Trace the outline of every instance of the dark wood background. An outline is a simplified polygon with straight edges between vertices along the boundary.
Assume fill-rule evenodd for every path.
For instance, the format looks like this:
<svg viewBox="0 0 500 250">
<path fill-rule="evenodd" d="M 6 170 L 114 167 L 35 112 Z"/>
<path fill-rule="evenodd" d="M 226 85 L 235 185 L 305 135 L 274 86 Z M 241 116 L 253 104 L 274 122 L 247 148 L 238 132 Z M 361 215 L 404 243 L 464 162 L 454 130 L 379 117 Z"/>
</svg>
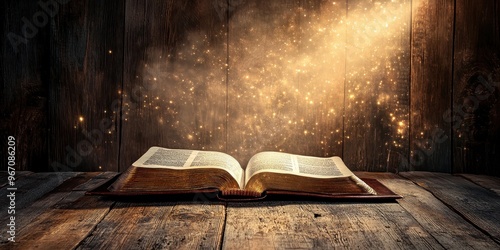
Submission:
<svg viewBox="0 0 500 250">
<path fill-rule="evenodd" d="M 396 172 L 414 170 L 500 174 L 500 108 L 499 93 L 500 71 L 500 0 L 399 0 L 395 1 L 333 0 L 208 0 L 191 1 L 129 0 L 41 1 L 49 4 L 42 6 L 36 1 L 5 0 L 1 2 L 1 42 L 0 78 L 2 82 L 1 118 L 2 144 L 7 145 L 7 135 L 16 136 L 16 169 L 38 171 L 122 171 L 151 146 L 215 150 L 230 153 L 245 165 L 251 155 L 264 150 L 270 150 L 320 156 L 340 155 L 352 170 Z M 6 169 L 6 149 L 2 149 L 2 169 Z"/>
</svg>

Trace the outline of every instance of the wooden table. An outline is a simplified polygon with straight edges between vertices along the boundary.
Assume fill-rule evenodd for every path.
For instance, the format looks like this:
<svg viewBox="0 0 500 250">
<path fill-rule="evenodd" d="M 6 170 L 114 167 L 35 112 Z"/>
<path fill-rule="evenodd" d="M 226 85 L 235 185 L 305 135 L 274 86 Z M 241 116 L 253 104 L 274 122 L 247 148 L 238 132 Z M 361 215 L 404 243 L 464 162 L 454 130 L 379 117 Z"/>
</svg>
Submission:
<svg viewBox="0 0 500 250">
<path fill-rule="evenodd" d="M 196 248 L 217 249 L 247 249 L 328 248 L 395 249 L 403 248 L 422 249 L 500 249 L 500 178 L 470 175 L 455 175 L 423 172 L 409 172 L 398 175 L 389 173 L 356 173 L 362 177 L 375 178 L 405 198 L 390 203 L 346 202 L 319 202 L 267 201 L 243 203 L 202 203 L 167 201 L 134 202 L 84 195 L 86 191 L 116 175 L 110 172 L 100 173 L 42 173 L 16 172 L 15 211 L 15 243 L 7 242 L 7 225 L 10 221 L 8 210 L 7 174 L 3 171 L 0 175 L 1 227 L 0 249 L 117 249 L 192 249 Z"/>
</svg>

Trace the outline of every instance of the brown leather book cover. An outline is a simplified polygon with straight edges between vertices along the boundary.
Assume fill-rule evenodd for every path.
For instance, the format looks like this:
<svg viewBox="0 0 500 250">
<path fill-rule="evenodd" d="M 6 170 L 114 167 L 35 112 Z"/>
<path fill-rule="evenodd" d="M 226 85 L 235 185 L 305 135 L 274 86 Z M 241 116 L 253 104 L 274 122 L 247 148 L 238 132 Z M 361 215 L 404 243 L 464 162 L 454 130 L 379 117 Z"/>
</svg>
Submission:
<svg viewBox="0 0 500 250">
<path fill-rule="evenodd" d="M 364 181 L 350 171 L 340 157 L 318 157 L 298 155 L 280 152 L 262 152 L 254 154 L 244 169 L 233 156 L 220 152 L 152 147 L 123 173 L 102 186 L 88 193 L 99 195 L 121 197 L 164 195 L 173 198 L 179 198 L 193 196 L 202 200 L 244 201 L 248 200 L 279 199 L 385 199 L 399 197 L 377 181 L 368 179 Z"/>
<path fill-rule="evenodd" d="M 86 195 L 95 195 L 109 197 L 127 197 L 131 198 L 136 197 L 152 197 L 161 196 L 168 200 L 190 200 L 195 202 L 204 201 L 247 201 L 270 200 L 359 200 L 374 201 L 381 200 L 386 201 L 403 198 L 395 193 L 375 179 L 360 178 L 367 184 L 375 190 L 376 194 L 360 193 L 362 194 L 342 193 L 329 194 L 327 193 L 319 193 L 301 192 L 278 190 L 268 190 L 261 194 L 255 192 L 243 190 L 231 190 L 221 191 L 215 188 L 196 189 L 186 190 L 154 191 L 113 192 L 108 190 L 108 187 L 120 176 L 118 175 L 92 190 L 88 191 Z"/>
</svg>

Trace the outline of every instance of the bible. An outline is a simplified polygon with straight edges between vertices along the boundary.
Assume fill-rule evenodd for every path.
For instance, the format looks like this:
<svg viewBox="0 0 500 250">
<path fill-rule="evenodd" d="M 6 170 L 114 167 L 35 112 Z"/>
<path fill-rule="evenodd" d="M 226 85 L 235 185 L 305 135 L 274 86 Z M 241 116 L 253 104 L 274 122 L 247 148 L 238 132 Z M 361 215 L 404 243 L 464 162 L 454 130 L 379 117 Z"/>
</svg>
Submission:
<svg viewBox="0 0 500 250">
<path fill-rule="evenodd" d="M 107 188 L 110 193 L 117 194 L 161 194 L 194 193 L 206 190 L 216 190 L 221 197 L 244 197 L 255 198 L 262 197 L 269 193 L 291 195 L 296 194 L 300 195 L 325 197 L 336 196 L 354 196 L 358 195 L 367 196 L 377 196 L 377 191 L 350 171 L 340 157 L 331 157 L 325 158 L 300 155 L 278 152 L 260 152 L 251 157 L 245 169 L 243 169 L 235 158 L 222 152 L 164 148 L 160 147 L 152 147 L 134 163 Z"/>
</svg>

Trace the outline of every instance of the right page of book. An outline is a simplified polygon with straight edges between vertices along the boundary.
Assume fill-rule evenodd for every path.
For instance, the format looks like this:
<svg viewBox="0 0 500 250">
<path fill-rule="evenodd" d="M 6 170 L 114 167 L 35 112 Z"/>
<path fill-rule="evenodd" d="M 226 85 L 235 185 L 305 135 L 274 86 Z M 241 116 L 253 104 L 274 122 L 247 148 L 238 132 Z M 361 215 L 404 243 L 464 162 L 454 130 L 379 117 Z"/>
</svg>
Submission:
<svg viewBox="0 0 500 250">
<path fill-rule="evenodd" d="M 247 166 L 245 176 L 245 184 L 252 176 L 261 172 L 270 172 L 292 174 L 317 178 L 327 178 L 346 177 L 353 176 L 353 174 L 346 166 L 343 162 L 340 157 L 332 157 L 326 158 L 306 156 L 277 152 L 262 152 L 253 156 L 250 160 Z"/>
</svg>

